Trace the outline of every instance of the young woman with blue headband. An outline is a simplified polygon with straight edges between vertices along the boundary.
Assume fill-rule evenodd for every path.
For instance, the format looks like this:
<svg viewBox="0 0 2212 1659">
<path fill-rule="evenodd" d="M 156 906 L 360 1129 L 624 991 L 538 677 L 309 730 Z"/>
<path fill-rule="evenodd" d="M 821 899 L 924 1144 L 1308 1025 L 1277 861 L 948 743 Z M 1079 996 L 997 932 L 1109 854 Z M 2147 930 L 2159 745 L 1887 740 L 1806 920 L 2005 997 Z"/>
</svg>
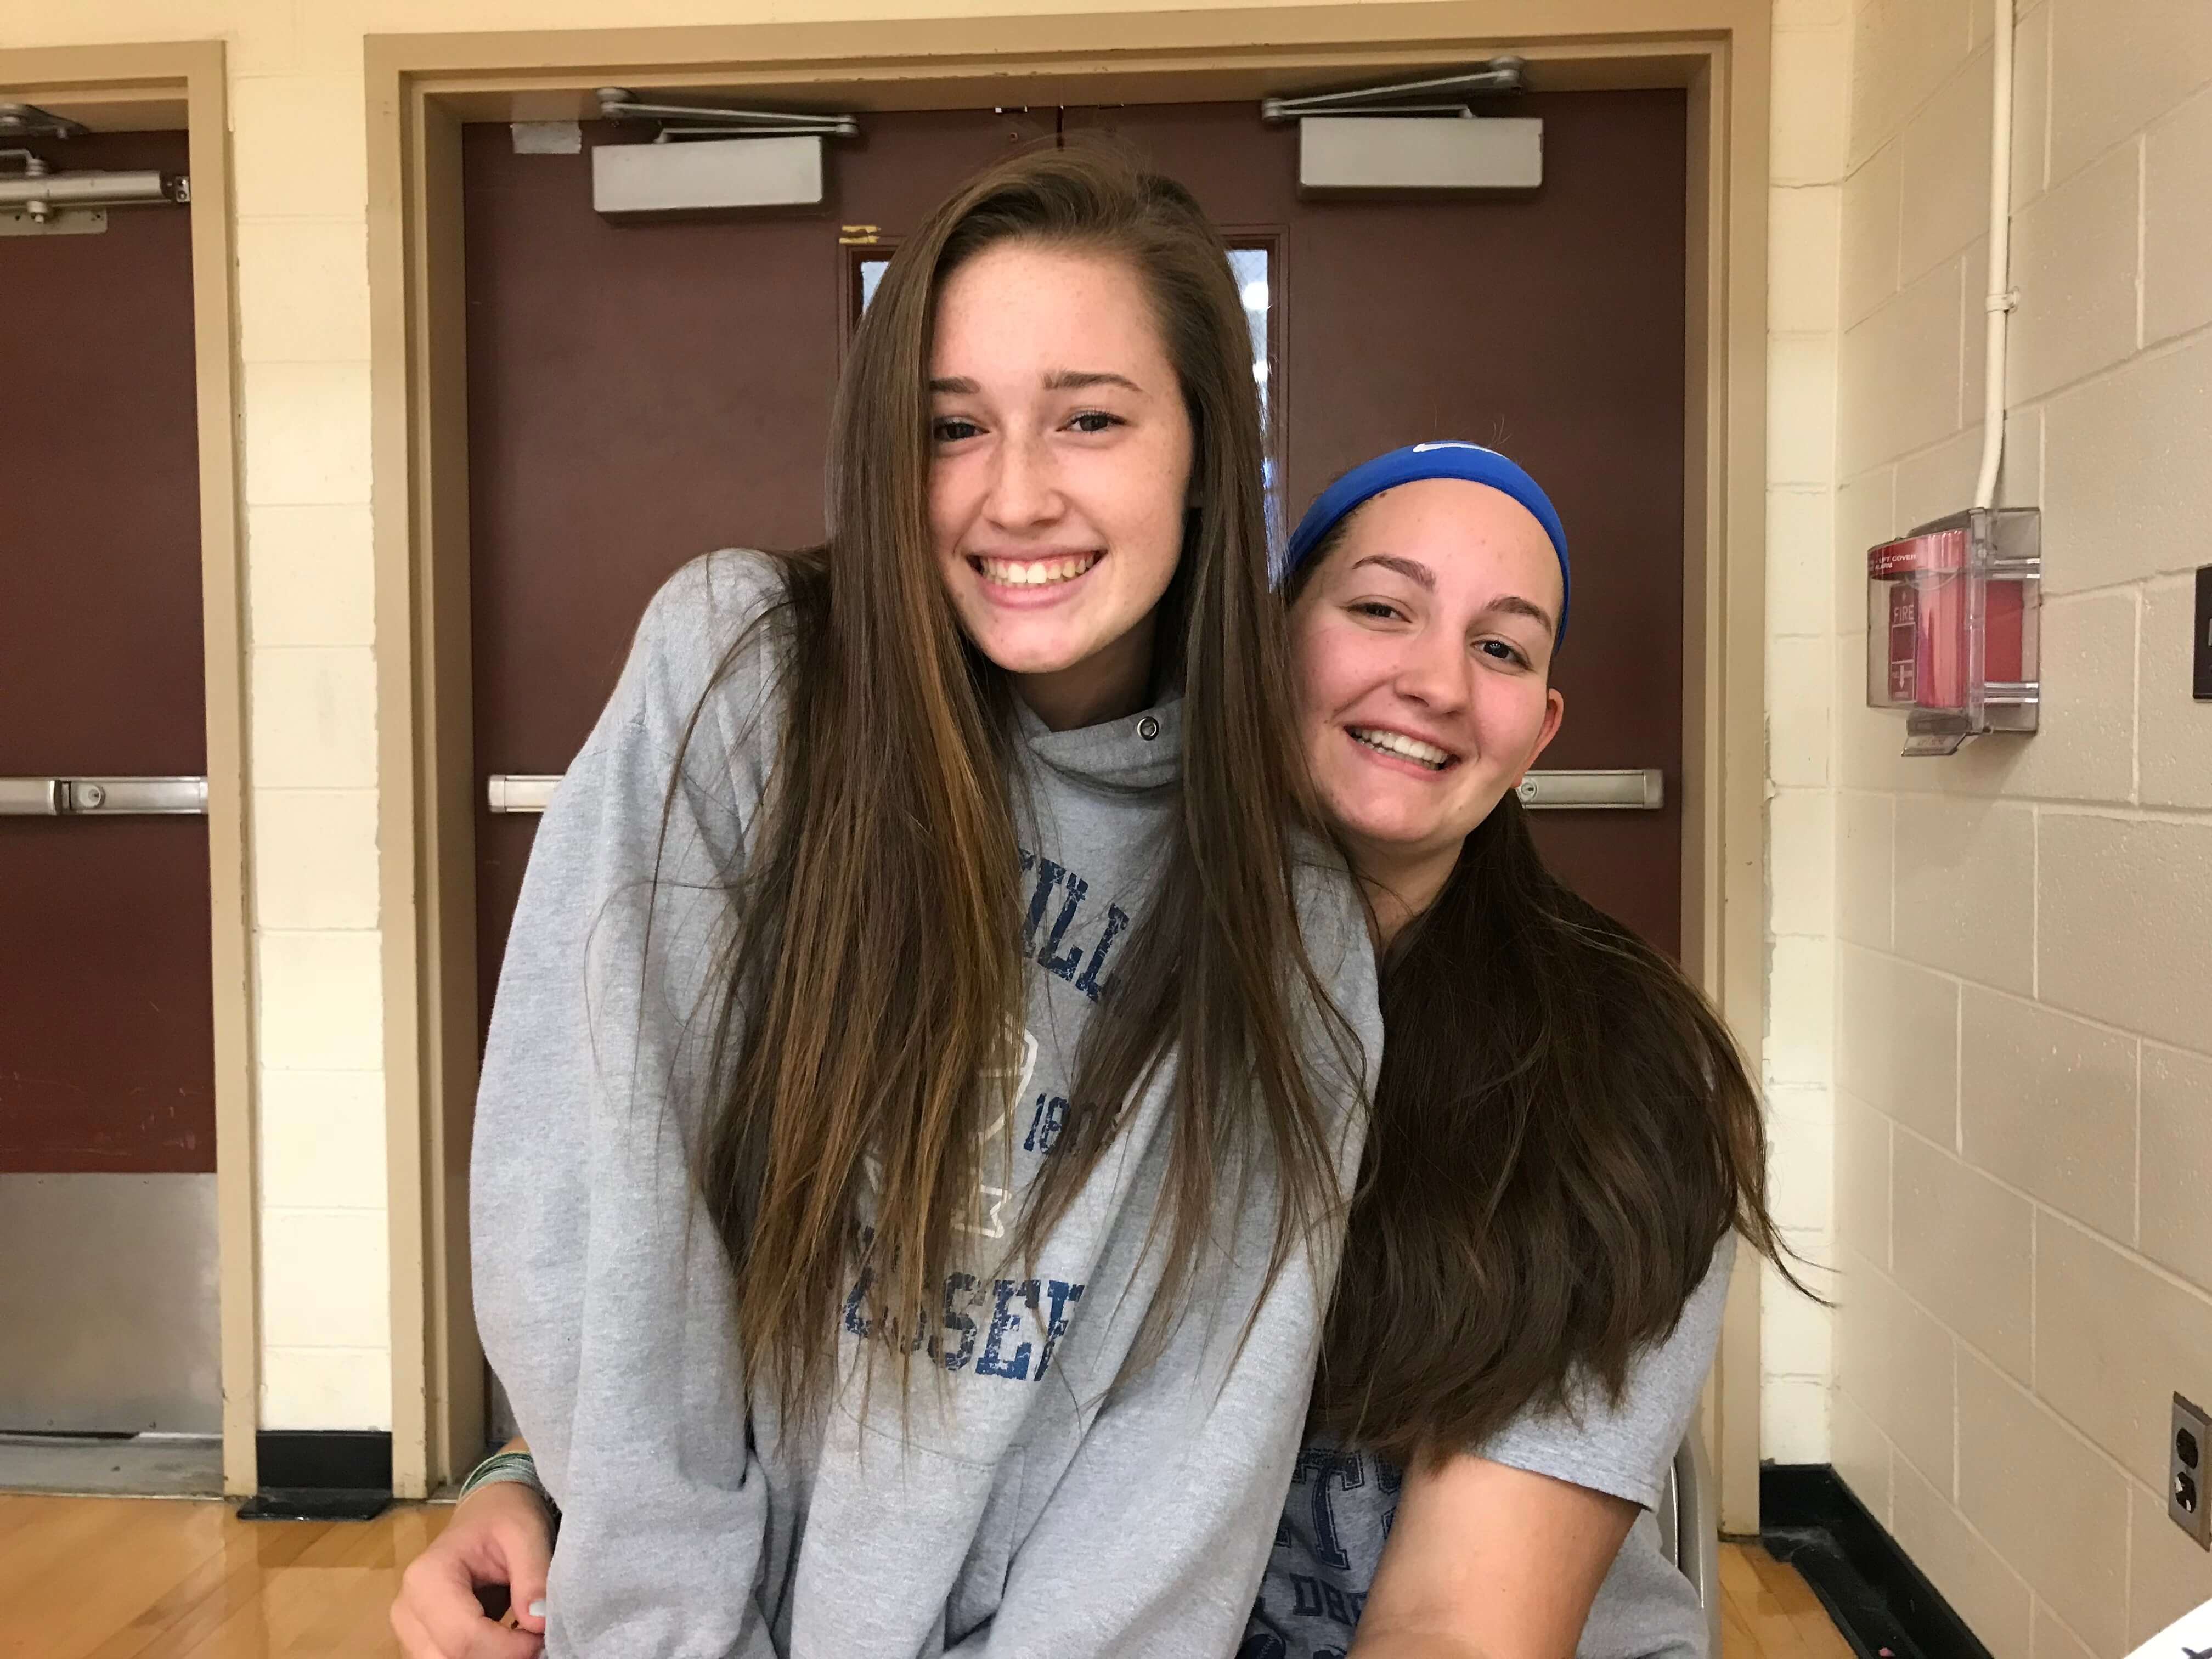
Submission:
<svg viewBox="0 0 2212 1659">
<path fill-rule="evenodd" d="M 1386 1038 L 1366 1152 L 1323 1345 L 1308 1432 L 1280 1516 L 1249 1516 L 1275 1542 L 1237 1659 L 1502 1659 L 1704 1655 L 1707 1626 L 1686 1579 L 1662 1558 L 1650 1516 L 1711 1364 L 1737 1231 L 1771 1260 L 1783 1254 L 1765 1206 L 1764 1138 L 1755 1093 L 1726 1030 L 1678 969 L 1564 887 L 1542 867 L 1514 788 L 1559 728 L 1565 705 L 1549 675 L 1570 611 L 1567 543 L 1559 516 L 1535 481 L 1503 455 L 1446 442 L 1394 452 L 1350 472 L 1315 502 L 1290 542 L 1283 574 L 1304 755 L 1322 811 L 1365 887 L 1377 943 Z M 489 1485 L 467 1500 L 407 1590 L 415 1612 L 470 1619 L 469 1577 L 544 1584 L 550 1521 L 526 1482 Z"/>
<path fill-rule="evenodd" d="M 1565 708 L 1550 673 L 1570 613 L 1568 545 L 1559 515 L 1536 482 L 1507 458 L 1473 444 L 1431 443 L 1392 452 L 1352 471 L 1319 497 L 1291 537 L 1284 571 L 1304 751 L 1322 809 L 1365 886 L 1376 927 L 1386 1042 L 1364 1164 L 1325 1340 L 1308 1433 L 1241 1659 L 1692 1656 L 1706 1652 L 1708 1627 L 1688 1581 L 1662 1557 L 1650 1516 L 1711 1365 L 1737 1231 L 1771 1260 L 1782 1255 L 1765 1202 L 1764 1141 L 1756 1094 L 1725 1028 L 1678 969 L 1565 887 L 1542 866 L 1515 787 L 1558 730 Z"/>
</svg>

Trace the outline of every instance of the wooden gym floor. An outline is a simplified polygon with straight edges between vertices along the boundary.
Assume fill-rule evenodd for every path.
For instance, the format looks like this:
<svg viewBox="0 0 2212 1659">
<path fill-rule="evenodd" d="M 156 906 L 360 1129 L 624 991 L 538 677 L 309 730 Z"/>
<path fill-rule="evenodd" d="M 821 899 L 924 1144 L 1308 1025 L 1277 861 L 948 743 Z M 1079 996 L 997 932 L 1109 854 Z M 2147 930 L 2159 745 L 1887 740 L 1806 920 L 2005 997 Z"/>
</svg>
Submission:
<svg viewBox="0 0 2212 1659">
<path fill-rule="evenodd" d="M 445 1506 L 398 1505 L 373 1523 L 239 1522 L 227 1504 L 207 1501 L 0 1496 L 0 1655 L 40 1659 L 264 1659 L 269 1656 L 397 1656 L 386 1615 L 402 1568 L 441 1530 L 453 1511 Z M 1729 1546 L 1722 1559 L 1726 1621 L 1723 1659 L 1850 1659 L 1850 1651 L 1796 1573 L 1753 1547 Z"/>
</svg>

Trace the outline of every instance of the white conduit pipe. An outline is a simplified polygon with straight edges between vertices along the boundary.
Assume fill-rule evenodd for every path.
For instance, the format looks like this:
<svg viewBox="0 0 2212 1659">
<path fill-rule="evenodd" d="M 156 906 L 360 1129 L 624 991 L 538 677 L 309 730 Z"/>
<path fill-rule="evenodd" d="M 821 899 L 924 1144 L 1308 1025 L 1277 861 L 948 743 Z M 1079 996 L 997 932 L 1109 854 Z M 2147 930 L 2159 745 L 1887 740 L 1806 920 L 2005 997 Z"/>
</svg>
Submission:
<svg viewBox="0 0 2212 1659">
<path fill-rule="evenodd" d="M 1985 298 L 1986 327 L 1983 449 L 1974 505 L 1985 510 L 1994 507 L 2003 449 L 2006 409 L 2006 356 L 2008 316 L 2018 300 L 2009 283 L 2009 198 L 2012 161 L 2014 30 L 2014 0 L 1996 0 L 1993 46 L 1993 112 L 1990 161 L 1988 290 Z"/>
</svg>

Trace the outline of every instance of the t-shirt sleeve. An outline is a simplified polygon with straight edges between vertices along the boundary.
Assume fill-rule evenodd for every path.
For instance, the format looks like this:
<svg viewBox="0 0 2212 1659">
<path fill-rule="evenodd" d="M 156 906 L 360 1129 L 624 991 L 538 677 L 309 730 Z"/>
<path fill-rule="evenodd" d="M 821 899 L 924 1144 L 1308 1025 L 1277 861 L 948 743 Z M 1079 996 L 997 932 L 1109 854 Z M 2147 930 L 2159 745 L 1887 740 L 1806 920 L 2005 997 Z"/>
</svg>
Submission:
<svg viewBox="0 0 2212 1659">
<path fill-rule="evenodd" d="M 1647 1509 L 1656 1506 L 1674 1457 L 1692 1420 L 1717 1347 L 1735 1249 L 1733 1232 L 1717 1246 L 1707 1272 L 1689 1298 L 1672 1334 L 1632 1359 L 1625 1387 L 1616 1401 L 1595 1381 L 1570 1389 L 1570 1410 L 1529 1408 L 1473 1454 L 1484 1459 L 1628 1499 Z"/>
</svg>

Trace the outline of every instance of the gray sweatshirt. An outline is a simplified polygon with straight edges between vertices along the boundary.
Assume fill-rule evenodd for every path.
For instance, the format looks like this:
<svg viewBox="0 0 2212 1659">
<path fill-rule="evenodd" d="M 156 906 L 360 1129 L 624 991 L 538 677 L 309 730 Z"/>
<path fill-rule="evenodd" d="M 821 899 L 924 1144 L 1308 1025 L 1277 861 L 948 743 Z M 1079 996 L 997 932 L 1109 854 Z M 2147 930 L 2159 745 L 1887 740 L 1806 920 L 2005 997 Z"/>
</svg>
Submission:
<svg viewBox="0 0 2212 1659">
<path fill-rule="evenodd" d="M 1178 704 L 1080 731 L 1024 728 L 1023 946 L 1033 965 L 1012 1109 L 988 1130 L 981 1182 L 904 1406 L 895 1384 L 860 1389 L 866 1297 L 856 1281 L 839 1335 L 839 1394 L 810 1431 L 780 1422 L 773 1401 L 738 1383 L 732 1279 L 720 1242 L 692 1192 L 686 1147 L 701 1116 L 716 946 L 730 914 L 720 884 L 741 861 L 773 755 L 780 688 L 772 623 L 708 694 L 714 665 L 775 591 L 774 568 L 758 555 L 722 552 L 685 567 L 649 605 L 617 690 L 541 823 L 505 958 L 480 1087 L 471 1178 L 475 1303 L 484 1345 L 564 1519 L 549 1583 L 548 1655 L 611 1659 L 670 1656 L 881 1659 L 918 1655 L 1190 1656 L 1232 1650 L 1253 1603 L 1300 1437 L 1337 1234 L 1298 1254 L 1254 1312 L 1273 1229 L 1267 1202 L 1224 1215 L 1162 1359 L 1116 1382 L 1161 1275 L 1160 1251 L 1146 1249 L 1169 1146 L 1168 1078 L 1157 1079 L 1034 1264 L 1006 1261 L 1006 1236 L 1061 1124 L 1079 1040 L 1123 957 L 1178 772 Z M 1309 949 L 1364 1050 L 1364 1075 L 1346 1076 L 1317 1038 L 1308 1042 L 1348 1194 L 1364 1134 L 1361 1109 L 1382 1048 L 1370 951 L 1346 881 L 1316 874 L 1300 896 Z M 704 693 L 705 711 L 671 794 L 683 732 Z"/>
<path fill-rule="evenodd" d="M 1709 1626 L 1688 1578 L 1663 1555 L 1653 1510 L 1692 1417 L 1716 1350 L 1734 1253 L 1734 1235 L 1724 1237 L 1672 1333 L 1635 1356 L 1618 1401 L 1593 1381 L 1571 1389 L 1568 1411 L 1529 1408 L 1475 1452 L 1485 1459 L 1627 1499 L 1642 1508 L 1598 1593 L 1576 1649 L 1577 1659 L 1708 1659 Z M 1302 1449 L 1259 1601 L 1237 1659 L 1344 1659 L 1380 1563 L 1401 1488 L 1401 1469 L 1374 1454 L 1317 1438 Z"/>
</svg>

